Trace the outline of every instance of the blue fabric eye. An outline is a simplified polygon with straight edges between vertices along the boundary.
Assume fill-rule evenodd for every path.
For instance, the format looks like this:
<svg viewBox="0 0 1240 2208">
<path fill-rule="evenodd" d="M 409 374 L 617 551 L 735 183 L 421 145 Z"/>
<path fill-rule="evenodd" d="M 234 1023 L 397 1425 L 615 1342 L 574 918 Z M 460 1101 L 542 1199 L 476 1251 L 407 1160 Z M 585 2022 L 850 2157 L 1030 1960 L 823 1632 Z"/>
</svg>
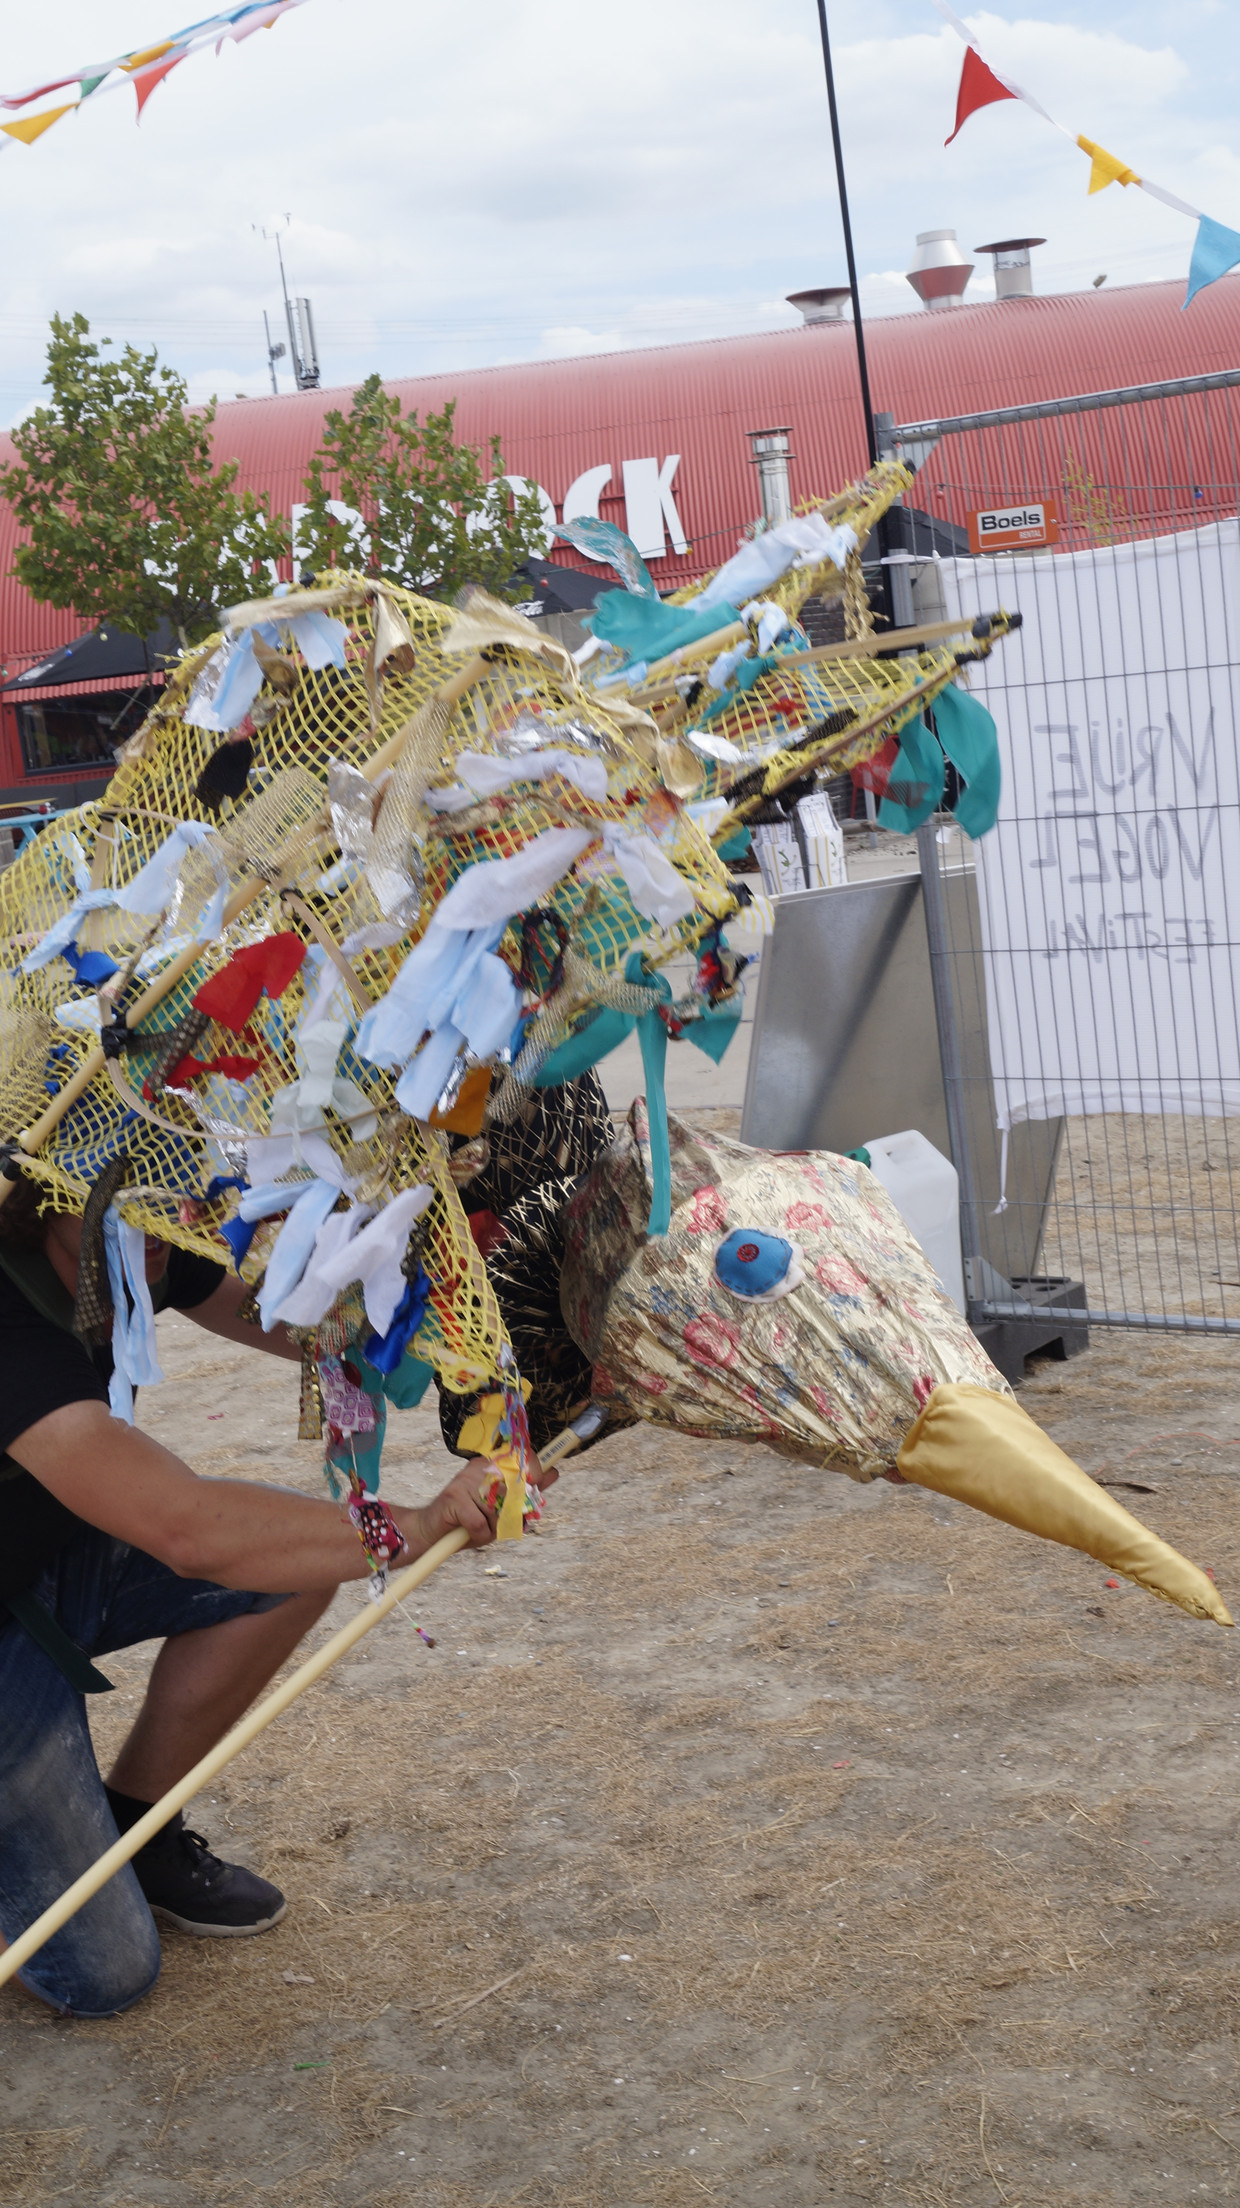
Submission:
<svg viewBox="0 0 1240 2208">
<path fill-rule="evenodd" d="M 748 1300 L 766 1299 L 785 1280 L 794 1257 L 794 1246 L 788 1239 L 757 1230 L 736 1229 L 725 1238 L 716 1253 L 714 1270 L 719 1283 L 732 1294 Z"/>
</svg>

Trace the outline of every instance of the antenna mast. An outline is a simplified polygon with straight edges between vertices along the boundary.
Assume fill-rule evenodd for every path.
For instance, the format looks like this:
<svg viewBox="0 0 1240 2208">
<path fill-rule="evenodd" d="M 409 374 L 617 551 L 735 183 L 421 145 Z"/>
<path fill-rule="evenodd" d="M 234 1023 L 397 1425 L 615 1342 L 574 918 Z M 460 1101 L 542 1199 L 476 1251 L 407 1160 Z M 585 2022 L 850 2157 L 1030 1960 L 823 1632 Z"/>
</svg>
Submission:
<svg viewBox="0 0 1240 2208">
<path fill-rule="evenodd" d="M 261 236 L 276 243 L 288 337 L 288 353 L 296 386 L 299 391 L 319 388 L 321 377 L 310 299 L 303 296 L 290 299 L 283 256 L 281 230 L 262 228 Z M 264 322 L 273 392 L 277 389 L 275 361 L 285 353 L 284 343 L 272 344 L 267 316 L 264 310 Z M 291 218 L 287 212 L 284 218 L 285 228 L 290 224 Z"/>
</svg>

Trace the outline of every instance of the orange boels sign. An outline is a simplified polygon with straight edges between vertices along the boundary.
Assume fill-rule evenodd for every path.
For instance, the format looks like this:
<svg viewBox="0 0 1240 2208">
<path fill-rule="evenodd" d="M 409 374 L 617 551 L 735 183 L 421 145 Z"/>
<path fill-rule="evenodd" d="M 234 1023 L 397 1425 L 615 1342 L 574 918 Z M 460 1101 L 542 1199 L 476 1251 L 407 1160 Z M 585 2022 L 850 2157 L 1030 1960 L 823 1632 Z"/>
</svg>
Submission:
<svg viewBox="0 0 1240 2208">
<path fill-rule="evenodd" d="M 1015 499 L 1004 506 L 969 511 L 968 526 L 970 549 L 974 554 L 1055 544 L 1060 540 L 1057 508 L 1054 499 Z"/>
</svg>

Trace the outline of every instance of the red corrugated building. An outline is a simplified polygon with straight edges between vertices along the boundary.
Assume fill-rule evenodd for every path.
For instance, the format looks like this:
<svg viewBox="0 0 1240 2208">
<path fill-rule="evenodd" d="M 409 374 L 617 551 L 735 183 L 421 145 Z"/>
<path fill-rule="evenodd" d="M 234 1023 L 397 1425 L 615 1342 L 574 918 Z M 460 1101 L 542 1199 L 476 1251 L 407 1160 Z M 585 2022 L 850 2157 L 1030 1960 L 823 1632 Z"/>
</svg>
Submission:
<svg viewBox="0 0 1240 2208">
<path fill-rule="evenodd" d="M 865 466 L 852 328 L 847 322 L 825 322 L 777 332 L 567 360 L 393 381 L 406 408 L 436 409 L 455 396 L 459 438 L 483 446 L 498 433 L 508 470 L 543 487 L 549 508 L 596 512 L 634 534 L 662 591 L 673 588 L 727 557 L 742 526 L 761 510 L 748 433 L 768 427 L 791 428 L 793 499 L 829 490 Z M 911 422 L 1240 366 L 1240 277 L 1216 282 L 1182 313 L 1183 282 L 1006 301 L 883 318 L 866 325 L 874 403 Z M 292 514 L 328 408 L 348 403 L 345 389 L 221 404 L 215 424 L 215 452 L 240 461 L 240 482 L 269 493 L 275 506 Z M 0 505 L 0 659 L 9 678 L 79 633 L 81 623 L 33 603 L 9 575 L 14 535 L 11 514 Z M 24 694 L 25 731 L 9 694 L 0 717 L 0 795 L 84 795 L 90 760 L 40 766 L 34 692 Z M 557 559 L 586 566 L 560 548 Z"/>
</svg>

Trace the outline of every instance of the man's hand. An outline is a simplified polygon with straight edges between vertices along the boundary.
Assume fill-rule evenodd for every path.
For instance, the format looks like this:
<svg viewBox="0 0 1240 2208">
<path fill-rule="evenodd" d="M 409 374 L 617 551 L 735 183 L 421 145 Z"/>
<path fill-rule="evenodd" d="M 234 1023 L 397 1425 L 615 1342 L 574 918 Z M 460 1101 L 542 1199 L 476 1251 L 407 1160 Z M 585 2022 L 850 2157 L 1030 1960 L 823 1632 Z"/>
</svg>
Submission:
<svg viewBox="0 0 1240 2208">
<path fill-rule="evenodd" d="M 469 1534 L 471 1547 L 484 1547 L 494 1541 L 497 1512 L 487 1507 L 482 1498 L 495 1476 L 493 1463 L 487 1458 L 474 1458 L 460 1468 L 432 1502 L 416 1510 L 395 1510 L 393 1514 L 408 1543 L 412 1555 L 419 1555 L 453 1529 L 460 1526 Z"/>
<path fill-rule="evenodd" d="M 536 1487 L 545 1494 L 559 1478 L 558 1470 L 554 1465 L 543 1468 L 537 1455 L 531 1452 L 527 1472 L 527 1484 L 532 1487 Z"/>
<path fill-rule="evenodd" d="M 495 1481 L 496 1469 L 491 1459 L 477 1456 L 460 1468 L 432 1503 L 417 1509 L 395 1509 L 393 1515 L 407 1541 L 411 1558 L 420 1554 L 457 1526 L 469 1533 L 471 1547 L 485 1547 L 496 1539 L 497 1508 L 489 1508 L 482 1499 Z M 536 1456 L 531 1455 L 527 1475 L 527 1484 L 545 1489 L 559 1476 L 553 1467 L 543 1472 Z"/>
</svg>

